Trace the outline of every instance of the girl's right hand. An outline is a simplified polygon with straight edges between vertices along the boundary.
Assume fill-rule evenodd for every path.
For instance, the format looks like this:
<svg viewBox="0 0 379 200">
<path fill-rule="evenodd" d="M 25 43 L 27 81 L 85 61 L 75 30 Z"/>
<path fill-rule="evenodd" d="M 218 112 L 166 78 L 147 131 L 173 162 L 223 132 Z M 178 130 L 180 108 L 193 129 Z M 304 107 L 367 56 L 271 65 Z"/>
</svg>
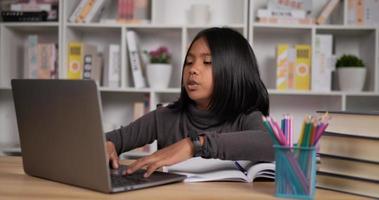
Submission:
<svg viewBox="0 0 379 200">
<path fill-rule="evenodd" d="M 116 151 L 115 146 L 112 142 L 108 141 L 106 143 L 106 147 L 109 160 L 108 159 L 108 164 L 110 161 L 113 169 L 117 169 L 119 166 L 119 158 Z"/>
</svg>

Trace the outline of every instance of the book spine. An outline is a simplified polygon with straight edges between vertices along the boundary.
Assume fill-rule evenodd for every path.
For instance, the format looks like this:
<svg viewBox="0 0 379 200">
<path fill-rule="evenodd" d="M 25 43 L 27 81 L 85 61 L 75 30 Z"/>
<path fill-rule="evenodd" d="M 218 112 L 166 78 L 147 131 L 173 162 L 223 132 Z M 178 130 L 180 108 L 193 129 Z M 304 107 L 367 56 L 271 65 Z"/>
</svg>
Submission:
<svg viewBox="0 0 379 200">
<path fill-rule="evenodd" d="M 47 44 L 38 44 L 38 79 L 50 79 L 50 70 L 51 66 L 50 65 L 51 53 L 48 48 L 49 48 Z"/>
<path fill-rule="evenodd" d="M 281 17 L 290 18 L 301 19 L 306 18 L 306 12 L 303 10 L 275 10 L 263 9 L 259 9 L 257 15 L 258 18 L 265 17 Z"/>
<path fill-rule="evenodd" d="M 378 14 L 379 6 L 379 0 L 365 0 L 364 10 L 365 22 L 366 25 L 378 25 L 379 23 L 379 12 Z"/>
<path fill-rule="evenodd" d="M 68 65 L 67 78 L 70 79 L 80 79 L 82 78 L 83 66 L 83 44 L 78 42 L 70 42 L 69 44 L 68 61 L 69 67 Z"/>
<path fill-rule="evenodd" d="M 95 55 L 97 56 L 93 57 L 92 62 L 91 75 L 91 79 L 95 80 L 95 81 L 99 86 L 100 84 L 102 73 L 102 57 L 99 55 Z"/>
<path fill-rule="evenodd" d="M 97 0 L 88 0 L 78 16 L 76 17 L 75 22 L 79 23 L 84 22 L 84 20 L 93 7 L 96 1 Z"/>
<path fill-rule="evenodd" d="M 145 80 L 143 76 L 142 69 L 141 61 L 139 57 L 138 49 L 137 44 L 137 36 L 135 32 L 133 31 L 128 31 L 126 35 L 127 39 L 128 51 L 129 49 L 130 65 L 131 69 L 135 88 L 141 88 L 146 87 L 146 85 Z"/>
<path fill-rule="evenodd" d="M 277 47 L 277 54 L 276 58 L 277 62 L 277 69 L 276 76 L 277 74 L 276 84 L 276 88 L 279 90 L 284 90 L 288 89 L 288 71 L 289 73 L 288 64 L 288 57 L 289 45 L 287 44 L 279 44 Z"/>
<path fill-rule="evenodd" d="M 15 4 L 11 4 L 10 6 L 10 10 L 13 11 L 27 11 L 31 12 L 36 11 L 50 11 L 52 10 L 52 6 L 51 4 L 37 3 L 17 3 Z"/>
<path fill-rule="evenodd" d="M 330 0 L 324 8 L 321 13 L 319 17 L 317 18 L 316 23 L 319 24 L 324 24 L 325 22 L 328 18 L 334 9 L 335 9 L 339 2 L 339 0 Z"/>
<path fill-rule="evenodd" d="M 93 63 L 93 59 L 92 55 L 88 54 L 86 54 L 85 56 L 84 54 L 83 71 L 83 79 L 91 79 L 91 75 Z"/>
<path fill-rule="evenodd" d="M 102 10 L 106 2 L 106 0 L 96 0 L 96 1 L 93 7 L 85 18 L 84 21 L 86 23 L 92 22 L 99 14 Z"/>
<path fill-rule="evenodd" d="M 298 90 L 309 90 L 310 88 L 310 71 L 311 53 L 311 49 L 309 45 L 295 45 L 296 52 L 296 56 L 295 77 L 295 89 Z"/>
<path fill-rule="evenodd" d="M 81 0 L 79 4 L 77 6 L 74 11 L 71 15 L 68 21 L 71 22 L 75 22 L 76 19 L 79 15 L 82 10 L 86 4 L 88 0 Z"/>
<path fill-rule="evenodd" d="M 108 81 L 108 86 L 111 87 L 120 87 L 120 63 L 120 46 L 116 44 L 111 44 L 109 47 L 109 61 Z"/>
<path fill-rule="evenodd" d="M 333 68 L 331 60 L 332 60 L 332 37 L 334 37 L 330 34 L 318 34 L 317 36 L 316 34 L 315 49 L 315 54 L 314 63 L 312 69 L 312 82 L 311 86 L 313 91 L 331 91 L 331 77 Z"/>
<path fill-rule="evenodd" d="M 38 36 L 36 35 L 29 35 L 27 38 L 26 42 L 27 50 L 26 48 L 27 54 L 27 63 L 25 63 L 25 68 L 24 70 L 25 78 L 28 78 L 33 79 L 38 78 Z"/>
<path fill-rule="evenodd" d="M 310 18 L 298 19 L 294 18 L 290 18 L 272 17 L 262 17 L 258 19 L 258 22 L 261 23 L 279 24 L 290 24 L 305 25 L 309 25 L 314 24 L 314 19 Z"/>
<path fill-rule="evenodd" d="M 365 23 L 365 18 L 364 14 L 365 16 L 364 9 L 365 1 L 363 0 L 356 0 L 355 6 L 356 12 L 355 10 L 356 14 L 356 24 L 359 25 L 364 25 Z"/>
</svg>

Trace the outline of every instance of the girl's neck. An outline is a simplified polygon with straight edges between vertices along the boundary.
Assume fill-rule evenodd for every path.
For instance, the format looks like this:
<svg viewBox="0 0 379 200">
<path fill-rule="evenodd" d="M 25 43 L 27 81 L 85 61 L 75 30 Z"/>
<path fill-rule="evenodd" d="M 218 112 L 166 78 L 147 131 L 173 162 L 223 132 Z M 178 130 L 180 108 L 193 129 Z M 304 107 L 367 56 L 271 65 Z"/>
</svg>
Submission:
<svg viewBox="0 0 379 200">
<path fill-rule="evenodd" d="M 196 102 L 196 108 L 200 110 L 208 110 L 209 106 L 209 103 L 206 103 Z"/>
</svg>

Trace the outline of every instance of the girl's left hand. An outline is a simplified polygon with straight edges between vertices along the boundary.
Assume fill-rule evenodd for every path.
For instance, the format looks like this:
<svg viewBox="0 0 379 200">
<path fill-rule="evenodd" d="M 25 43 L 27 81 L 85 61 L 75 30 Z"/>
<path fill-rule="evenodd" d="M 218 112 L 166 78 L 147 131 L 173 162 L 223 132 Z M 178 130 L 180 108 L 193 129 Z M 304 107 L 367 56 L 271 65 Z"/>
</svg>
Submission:
<svg viewBox="0 0 379 200">
<path fill-rule="evenodd" d="M 185 138 L 175 143 L 156 152 L 149 156 L 139 159 L 133 163 L 128 167 L 127 174 L 131 174 L 137 170 L 141 168 L 146 166 L 147 170 L 143 177 L 148 177 L 157 169 L 161 167 L 175 164 L 193 157 L 194 149 L 192 142 L 189 138 Z M 204 138 L 200 137 L 201 144 L 203 139 Z"/>
</svg>

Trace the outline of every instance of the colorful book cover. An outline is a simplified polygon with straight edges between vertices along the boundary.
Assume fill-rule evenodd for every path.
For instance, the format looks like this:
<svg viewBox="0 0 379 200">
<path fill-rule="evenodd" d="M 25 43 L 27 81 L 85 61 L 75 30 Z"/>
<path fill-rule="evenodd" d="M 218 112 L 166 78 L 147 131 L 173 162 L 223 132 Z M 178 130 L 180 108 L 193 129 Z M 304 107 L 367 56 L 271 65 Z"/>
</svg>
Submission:
<svg viewBox="0 0 379 200">
<path fill-rule="evenodd" d="M 295 45 L 296 53 L 295 77 L 295 89 L 298 90 L 309 90 L 310 88 L 310 84 L 311 56 L 311 47 L 308 45 Z"/>
<path fill-rule="evenodd" d="M 289 72 L 288 61 L 289 45 L 287 44 L 278 44 L 277 47 L 277 57 L 276 55 L 277 62 L 276 60 L 277 64 L 276 78 L 277 76 L 276 83 L 276 88 L 279 90 L 284 90 L 288 89 L 288 78 Z"/>
<path fill-rule="evenodd" d="M 33 79 L 38 78 L 38 36 L 36 35 L 29 35 L 26 40 L 25 47 L 25 57 L 24 74 L 24 78 L 26 78 Z"/>
<path fill-rule="evenodd" d="M 83 67 L 83 44 L 79 42 L 70 42 L 69 44 L 68 61 L 68 65 L 67 78 L 70 79 L 82 79 Z"/>
</svg>

